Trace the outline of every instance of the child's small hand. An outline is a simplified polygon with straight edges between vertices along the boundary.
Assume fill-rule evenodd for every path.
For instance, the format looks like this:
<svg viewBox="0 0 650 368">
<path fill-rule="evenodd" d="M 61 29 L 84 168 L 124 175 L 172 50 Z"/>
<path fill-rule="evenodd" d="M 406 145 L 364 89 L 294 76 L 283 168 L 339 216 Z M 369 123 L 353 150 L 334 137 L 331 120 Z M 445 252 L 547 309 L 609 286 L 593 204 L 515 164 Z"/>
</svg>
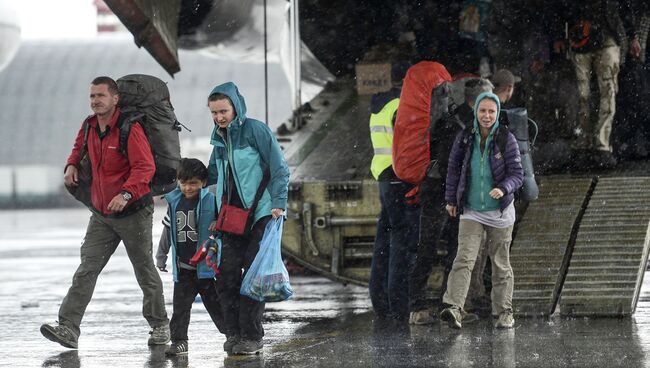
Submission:
<svg viewBox="0 0 650 368">
<path fill-rule="evenodd" d="M 217 230 L 217 222 L 216 220 L 212 222 L 211 222 L 208 228 L 209 231 L 216 232 Z"/>
<path fill-rule="evenodd" d="M 163 267 L 158 267 L 161 272 L 168 272 L 166 268 L 166 266 L 161 266 Z"/>
</svg>

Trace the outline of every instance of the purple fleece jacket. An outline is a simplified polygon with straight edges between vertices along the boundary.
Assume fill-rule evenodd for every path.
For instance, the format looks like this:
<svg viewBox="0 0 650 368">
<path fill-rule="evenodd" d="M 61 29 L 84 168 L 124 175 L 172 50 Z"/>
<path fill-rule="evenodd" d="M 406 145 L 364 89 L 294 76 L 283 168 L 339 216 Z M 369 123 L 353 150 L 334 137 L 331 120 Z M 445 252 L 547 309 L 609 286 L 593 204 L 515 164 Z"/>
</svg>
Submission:
<svg viewBox="0 0 650 368">
<path fill-rule="evenodd" d="M 514 192 L 523 185 L 523 170 L 519 148 L 515 137 L 505 126 L 499 126 L 489 146 L 490 166 L 495 183 L 494 187 L 501 189 L 505 195 L 500 199 L 500 207 L 503 211 L 514 199 Z M 469 180 L 468 179 L 470 162 L 474 141 L 475 128 L 471 127 L 459 132 L 456 137 L 449 157 L 446 184 L 445 199 L 448 204 L 457 206 L 459 213 L 463 212 Z M 507 134 L 507 142 L 505 148 L 505 154 L 500 153 L 497 134 Z"/>
</svg>

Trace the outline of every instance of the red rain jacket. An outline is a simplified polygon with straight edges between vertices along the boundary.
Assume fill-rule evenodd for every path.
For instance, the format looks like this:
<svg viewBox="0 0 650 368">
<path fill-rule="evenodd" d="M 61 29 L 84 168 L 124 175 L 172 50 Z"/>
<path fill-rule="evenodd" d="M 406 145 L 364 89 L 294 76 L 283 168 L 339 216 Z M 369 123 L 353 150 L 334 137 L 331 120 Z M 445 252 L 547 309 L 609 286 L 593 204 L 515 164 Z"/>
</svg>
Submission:
<svg viewBox="0 0 650 368">
<path fill-rule="evenodd" d="M 120 151 L 119 142 L 120 129 L 116 127 L 120 112 L 117 108 L 108 126 L 110 131 L 102 140 L 97 133 L 97 117 L 93 116 L 88 119 L 90 126 L 88 137 L 88 150 L 92 168 L 91 200 L 94 208 L 104 214 L 109 215 L 114 214 L 106 208 L 114 196 L 124 190 L 132 194 L 132 198 L 126 207 L 150 193 L 150 183 L 155 171 L 155 165 L 149 142 L 140 124 L 132 124 L 127 145 L 128 160 Z M 84 124 L 82 124 L 75 141 L 73 148 L 66 165 L 77 165 L 81 159 L 80 152 L 83 144 L 84 130 Z"/>
</svg>

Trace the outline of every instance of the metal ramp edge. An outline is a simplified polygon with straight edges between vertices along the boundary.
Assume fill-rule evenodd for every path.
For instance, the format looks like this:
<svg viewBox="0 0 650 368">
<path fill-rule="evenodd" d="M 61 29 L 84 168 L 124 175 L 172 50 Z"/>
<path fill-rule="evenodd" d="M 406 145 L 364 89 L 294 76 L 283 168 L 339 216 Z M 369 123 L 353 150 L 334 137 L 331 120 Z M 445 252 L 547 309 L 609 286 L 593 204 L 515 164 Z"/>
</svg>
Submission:
<svg viewBox="0 0 650 368">
<path fill-rule="evenodd" d="M 601 178 L 598 182 L 581 221 L 560 299 L 560 311 L 561 315 L 582 316 L 624 316 L 634 313 L 639 296 L 648 259 L 650 239 L 650 177 L 619 177 L 615 178 Z"/>
<path fill-rule="evenodd" d="M 329 84 L 313 99 L 309 103 L 314 111 L 304 114 L 302 125 L 295 130 L 291 130 L 285 126 L 278 129 L 276 136 L 283 149 L 286 160 L 291 172 L 290 182 L 301 178 L 297 172 L 300 166 L 321 143 L 324 138 L 340 124 L 341 116 L 349 112 L 355 105 L 357 98 L 351 82 L 345 79 L 338 79 L 334 82 Z"/>
<path fill-rule="evenodd" d="M 517 315 L 534 316 L 551 315 L 555 309 L 570 256 L 570 246 L 576 233 L 576 228 L 595 183 L 593 178 L 575 178 L 560 176 L 558 177 L 545 177 L 539 184 L 540 193 L 538 199 L 530 204 L 517 226 L 517 232 L 511 247 L 510 259 L 514 275 L 513 309 Z"/>
</svg>

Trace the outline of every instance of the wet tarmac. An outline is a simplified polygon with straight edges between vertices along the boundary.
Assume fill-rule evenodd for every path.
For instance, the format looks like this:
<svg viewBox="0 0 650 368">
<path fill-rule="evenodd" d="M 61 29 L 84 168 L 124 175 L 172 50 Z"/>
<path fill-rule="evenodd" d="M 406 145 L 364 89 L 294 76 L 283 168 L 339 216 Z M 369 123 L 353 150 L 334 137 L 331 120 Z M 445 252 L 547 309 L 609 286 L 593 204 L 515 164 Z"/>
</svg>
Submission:
<svg viewBox="0 0 650 368">
<path fill-rule="evenodd" d="M 39 331 L 40 324 L 55 321 L 59 304 L 70 284 L 72 275 L 79 261 L 78 250 L 89 215 L 85 209 L 55 210 L 4 211 L 0 215 L 0 349 L 4 354 L 0 366 L 17 367 L 650 367 L 650 287 L 644 286 L 637 311 L 632 317 L 616 319 L 571 319 L 555 316 L 548 318 L 517 318 L 514 329 L 503 331 L 493 329 L 491 320 L 485 319 L 466 325 L 460 332 L 438 322 L 428 326 L 379 325 L 373 322 L 367 290 L 361 287 L 336 283 L 320 277 L 292 277 L 295 297 L 286 302 L 267 304 L 264 325 L 266 330 L 264 353 L 251 357 L 229 357 L 221 350 L 225 338 L 217 332 L 200 303 L 195 304 L 189 331 L 190 344 L 188 357 L 169 359 L 164 356 L 164 347 L 147 348 L 148 327 L 140 312 L 142 296 L 123 248 L 119 248 L 100 277 L 94 295 L 83 320 L 78 350 L 66 349 L 43 338 Z M 168 312 L 171 316 L 172 279 L 170 274 L 162 274 Z M 155 216 L 154 238 L 159 237 L 162 209 L 157 209 Z"/>
</svg>

